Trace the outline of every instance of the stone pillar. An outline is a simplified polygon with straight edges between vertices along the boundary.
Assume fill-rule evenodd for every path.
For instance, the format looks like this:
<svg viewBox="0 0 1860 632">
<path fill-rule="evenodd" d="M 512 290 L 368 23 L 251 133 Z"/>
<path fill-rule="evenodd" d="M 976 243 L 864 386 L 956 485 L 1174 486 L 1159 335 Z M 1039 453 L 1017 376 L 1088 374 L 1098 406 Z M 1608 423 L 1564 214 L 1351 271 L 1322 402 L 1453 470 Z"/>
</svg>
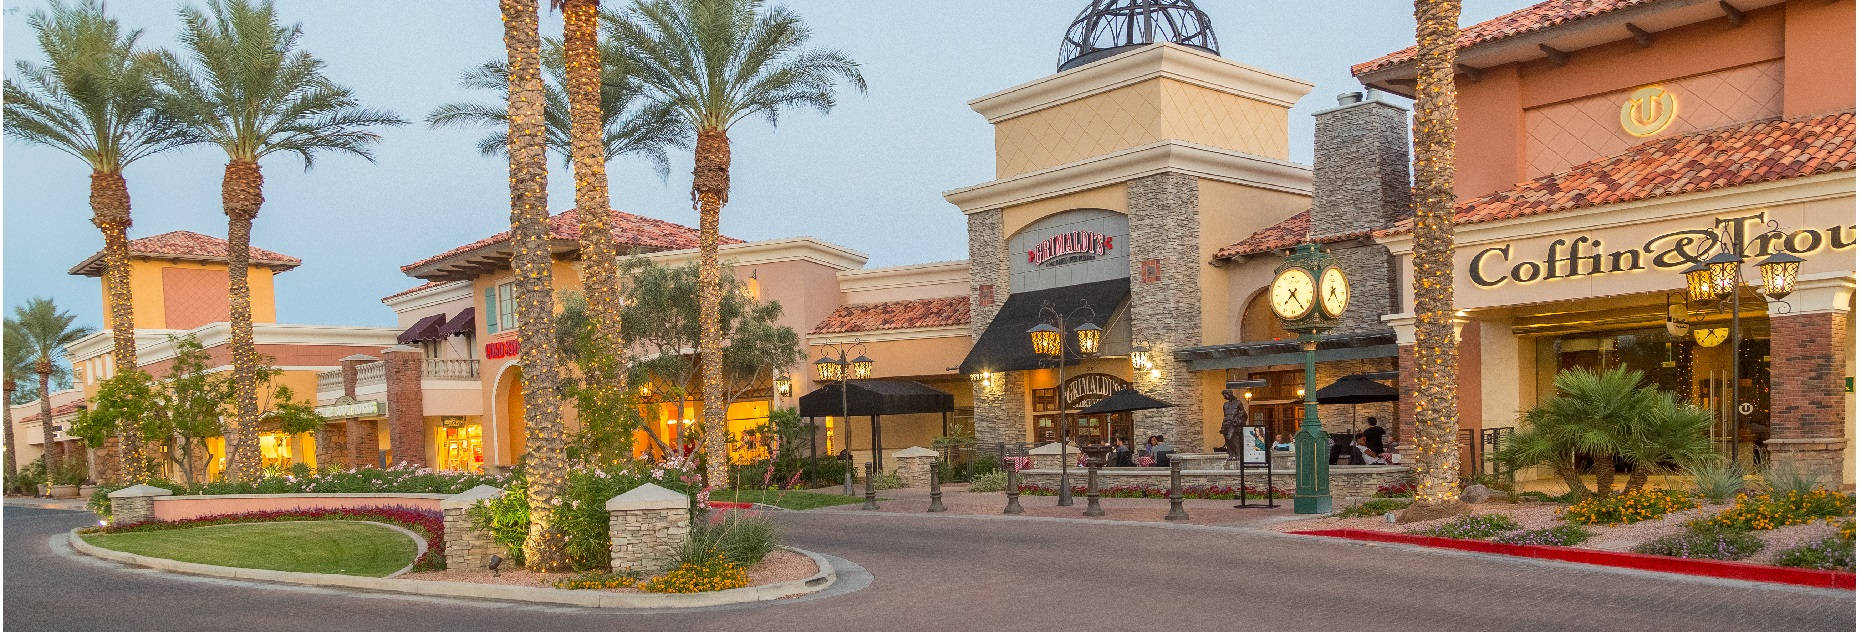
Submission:
<svg viewBox="0 0 1860 632">
<path fill-rule="evenodd" d="M 1058 469 L 1060 465 L 1060 455 L 1062 447 L 1059 442 L 1052 442 L 1029 449 L 1026 454 L 1030 459 L 1030 467 L 1034 469 Z M 1075 455 L 1079 453 L 1074 449 L 1066 449 L 1067 455 Z"/>
<path fill-rule="evenodd" d="M 95 466 L 92 471 L 92 479 L 104 483 L 112 483 L 123 482 L 123 477 L 120 447 L 121 440 L 119 436 L 113 434 L 105 439 L 103 445 L 95 450 L 96 460 Z"/>
<path fill-rule="evenodd" d="M 1186 363 L 1174 357 L 1175 350 L 1201 345 L 1202 313 L 1200 231 L 1199 178 L 1179 173 L 1163 173 L 1127 182 L 1130 229 L 1131 327 L 1132 342 L 1150 347 L 1156 371 L 1138 376 L 1133 385 L 1141 392 L 1172 403 L 1176 407 L 1136 412 L 1133 416 L 1135 436 L 1162 435 L 1182 453 L 1203 451 L 1203 409 L 1198 375 L 1189 371 Z M 1153 260 L 1159 274 L 1155 280 L 1145 281 L 1141 267 Z M 1096 306 L 1105 314 L 1116 306 Z"/>
<path fill-rule="evenodd" d="M 1386 439 L 1391 449 L 1401 455 L 1406 463 L 1414 456 L 1412 441 L 1416 431 L 1414 403 L 1411 395 L 1416 390 L 1415 357 L 1415 347 L 1411 340 L 1399 345 L 1396 360 L 1398 375 L 1396 387 L 1402 398 L 1396 405 L 1396 420 L 1391 436 Z"/>
<path fill-rule="evenodd" d="M 351 399 L 356 398 L 358 375 L 358 366 L 378 361 L 376 358 L 362 354 L 356 354 L 339 359 L 344 395 Z"/>
<path fill-rule="evenodd" d="M 974 397 L 974 423 L 978 444 L 1006 443 L 1011 444 L 1026 441 L 1028 436 L 1028 421 L 1026 401 L 1026 381 L 1024 372 L 990 373 L 985 381 L 971 381 Z"/>
<path fill-rule="evenodd" d="M 416 347 L 398 345 L 383 350 L 386 366 L 386 395 L 390 448 L 395 461 L 419 467 L 427 467 L 426 443 L 421 384 L 424 364 L 423 353 Z"/>
<path fill-rule="evenodd" d="M 347 432 L 346 427 L 337 421 L 325 421 L 316 431 L 315 437 L 316 445 L 316 458 L 319 470 L 326 471 L 352 466 L 348 461 Z"/>
<path fill-rule="evenodd" d="M 440 501 L 443 521 L 446 568 L 451 569 L 475 569 L 488 567 L 490 556 L 499 552 L 491 534 L 474 526 L 469 516 L 469 510 L 480 502 L 500 497 L 504 494 L 504 490 L 486 485 L 482 485 Z"/>
<path fill-rule="evenodd" d="M 346 422 L 345 431 L 349 466 L 356 468 L 376 467 L 379 463 L 379 443 L 376 420 L 352 419 Z"/>
<path fill-rule="evenodd" d="M 1830 485 L 1838 485 L 1845 477 L 1843 471 L 1852 457 L 1845 451 L 1854 438 L 1848 435 L 1848 415 L 1852 394 L 1846 392 L 1845 380 L 1849 369 L 1847 355 L 1852 352 L 1854 325 L 1852 318 L 1853 279 L 1801 280 L 1795 293 L 1787 299 L 1795 307 L 1790 313 L 1770 315 L 1771 430 L 1766 446 L 1773 461 L 1789 461 L 1821 473 Z"/>
<path fill-rule="evenodd" d="M 972 213 L 967 216 L 970 260 L 970 326 L 973 339 L 979 340 L 1010 294 L 1010 270 L 1006 252 L 1003 212 L 999 208 Z M 1025 403 L 1025 378 L 1021 372 L 1004 373 L 997 367 L 978 367 L 990 373 L 971 374 L 975 434 L 979 443 L 1014 443 L 1026 440 L 1028 419 Z"/>
<path fill-rule="evenodd" d="M 140 484 L 114 491 L 108 494 L 111 501 L 111 522 L 115 525 L 127 525 L 155 521 L 154 498 L 172 495 L 172 491 L 167 489 L 144 484 Z"/>
<path fill-rule="evenodd" d="M 906 488 L 928 488 L 930 484 L 930 468 L 939 455 L 936 451 L 918 446 L 913 446 L 895 452 L 891 457 L 896 465 L 896 470 Z"/>
<path fill-rule="evenodd" d="M 687 540 L 691 530 L 689 497 L 649 482 L 608 500 L 605 506 L 610 515 L 610 551 L 612 572 L 656 572 L 675 565 L 679 558 L 679 551 Z"/>
</svg>

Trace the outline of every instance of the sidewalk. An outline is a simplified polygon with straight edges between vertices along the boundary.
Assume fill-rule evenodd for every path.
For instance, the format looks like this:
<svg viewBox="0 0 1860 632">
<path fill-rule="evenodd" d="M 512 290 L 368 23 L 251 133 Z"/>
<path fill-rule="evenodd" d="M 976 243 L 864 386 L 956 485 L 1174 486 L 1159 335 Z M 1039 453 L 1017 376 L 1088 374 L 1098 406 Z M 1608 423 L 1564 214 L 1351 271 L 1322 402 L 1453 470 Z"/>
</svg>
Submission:
<svg viewBox="0 0 1860 632">
<path fill-rule="evenodd" d="M 73 511 L 86 511 L 87 501 L 83 499 L 59 499 L 9 496 L 4 498 L 4 505 L 8 507 L 26 507 L 42 509 Z"/>
<path fill-rule="evenodd" d="M 1076 494 L 1073 507 L 1056 507 L 1057 497 L 1022 495 L 1019 500 L 1026 516 L 1051 517 L 1095 521 L 1140 522 L 1162 522 L 1170 507 L 1169 500 L 1153 498 L 1104 498 L 1100 500 L 1105 516 L 1089 518 L 1082 515 L 1087 506 L 1085 494 Z M 1188 524 L 1243 527 L 1260 527 L 1304 517 L 1292 514 L 1291 499 L 1276 499 L 1276 508 L 1264 508 L 1265 500 L 1252 500 L 1249 504 L 1260 504 L 1261 508 L 1238 509 L 1239 500 L 1184 500 L 1184 507 L 1191 519 L 1179 522 Z M 943 485 L 943 502 L 949 514 L 1000 515 L 1007 502 L 1005 492 L 968 493 L 966 484 Z M 930 505 L 929 488 L 909 488 L 878 491 L 880 511 L 896 513 L 925 513 Z M 831 508 L 835 510 L 856 511 L 860 505 L 852 504 Z"/>
</svg>

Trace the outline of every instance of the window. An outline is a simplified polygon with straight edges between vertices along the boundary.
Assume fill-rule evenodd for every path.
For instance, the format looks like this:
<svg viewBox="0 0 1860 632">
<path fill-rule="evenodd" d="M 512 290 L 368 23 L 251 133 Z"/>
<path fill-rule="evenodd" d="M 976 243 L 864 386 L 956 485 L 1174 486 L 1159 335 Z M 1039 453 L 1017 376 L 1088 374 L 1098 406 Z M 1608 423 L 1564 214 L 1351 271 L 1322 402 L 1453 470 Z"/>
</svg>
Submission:
<svg viewBox="0 0 1860 632">
<path fill-rule="evenodd" d="M 498 285 L 496 289 L 497 317 L 496 321 L 499 325 L 501 330 L 513 330 L 517 328 L 517 314 L 515 283 L 509 282 Z"/>
</svg>

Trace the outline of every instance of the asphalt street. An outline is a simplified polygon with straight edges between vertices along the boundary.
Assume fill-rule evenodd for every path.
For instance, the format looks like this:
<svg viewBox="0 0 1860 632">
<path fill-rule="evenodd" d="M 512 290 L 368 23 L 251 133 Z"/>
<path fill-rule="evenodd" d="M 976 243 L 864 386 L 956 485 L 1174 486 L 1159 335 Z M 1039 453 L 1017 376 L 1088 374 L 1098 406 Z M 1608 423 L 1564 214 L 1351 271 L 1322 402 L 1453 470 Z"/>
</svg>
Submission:
<svg viewBox="0 0 1860 632">
<path fill-rule="evenodd" d="M 4 625 L 7 630 L 361 631 L 694 630 L 1143 630 L 1147 631 L 1262 630 L 1381 631 L 1390 630 L 1854 630 L 1855 593 L 1675 576 L 1212 527 L 1095 523 L 1067 520 L 831 511 L 780 513 L 793 545 L 850 560 L 870 573 L 870 582 L 854 572 L 849 585 L 820 596 L 771 604 L 685 612 L 600 611 L 358 593 L 186 577 L 115 565 L 77 555 L 60 544 L 63 532 L 94 520 L 86 513 L 7 506 L 4 511 Z"/>
</svg>

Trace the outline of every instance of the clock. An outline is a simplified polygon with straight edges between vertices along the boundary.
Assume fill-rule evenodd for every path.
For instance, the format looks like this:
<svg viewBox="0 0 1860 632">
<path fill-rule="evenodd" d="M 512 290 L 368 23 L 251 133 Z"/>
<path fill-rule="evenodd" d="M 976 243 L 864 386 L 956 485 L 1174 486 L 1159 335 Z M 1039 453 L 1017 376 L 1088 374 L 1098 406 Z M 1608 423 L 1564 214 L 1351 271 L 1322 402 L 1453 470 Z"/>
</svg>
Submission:
<svg viewBox="0 0 1860 632">
<path fill-rule="evenodd" d="M 1350 290 L 1347 279 L 1340 267 L 1332 266 L 1325 269 L 1320 277 L 1318 282 L 1319 304 L 1326 315 L 1332 318 L 1339 318 L 1348 306 Z"/>
<path fill-rule="evenodd" d="M 1729 330 L 1726 328 L 1695 328 L 1692 332 L 1695 340 L 1700 346 L 1708 348 L 1717 346 L 1725 341 L 1729 335 Z"/>
<path fill-rule="evenodd" d="M 1308 315 L 1316 306 L 1316 282 L 1310 270 L 1300 267 L 1289 267 L 1279 272 L 1270 287 L 1270 304 L 1276 315 L 1287 321 L 1298 320 Z"/>
</svg>

